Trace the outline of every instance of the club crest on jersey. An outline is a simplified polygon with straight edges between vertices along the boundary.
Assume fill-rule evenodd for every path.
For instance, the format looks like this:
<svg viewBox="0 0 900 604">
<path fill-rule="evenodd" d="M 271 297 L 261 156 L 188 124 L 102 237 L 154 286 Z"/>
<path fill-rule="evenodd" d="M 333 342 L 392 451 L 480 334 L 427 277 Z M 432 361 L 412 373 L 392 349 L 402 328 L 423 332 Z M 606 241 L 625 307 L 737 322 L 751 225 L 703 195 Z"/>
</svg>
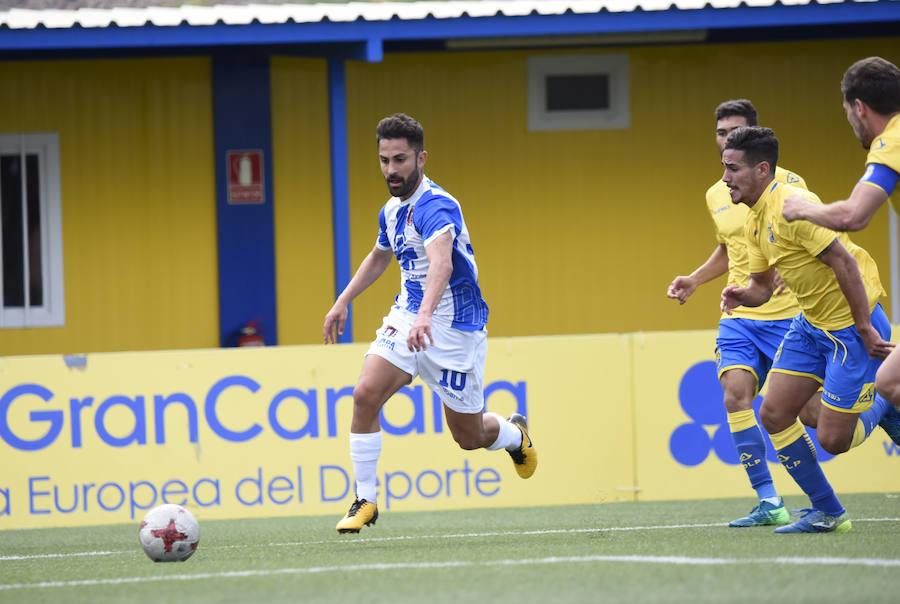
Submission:
<svg viewBox="0 0 900 604">
<path fill-rule="evenodd" d="M 767 225 L 768 230 L 768 234 L 769 242 L 774 244 L 775 240 L 771 224 Z"/>
<path fill-rule="evenodd" d="M 406 224 L 408 225 L 412 225 L 413 223 L 413 217 L 414 205 L 411 205 L 409 208 L 406 219 Z"/>
<path fill-rule="evenodd" d="M 383 330 L 382 335 L 386 337 L 392 337 L 397 334 L 397 329 L 391 326 L 388 326 Z"/>
</svg>

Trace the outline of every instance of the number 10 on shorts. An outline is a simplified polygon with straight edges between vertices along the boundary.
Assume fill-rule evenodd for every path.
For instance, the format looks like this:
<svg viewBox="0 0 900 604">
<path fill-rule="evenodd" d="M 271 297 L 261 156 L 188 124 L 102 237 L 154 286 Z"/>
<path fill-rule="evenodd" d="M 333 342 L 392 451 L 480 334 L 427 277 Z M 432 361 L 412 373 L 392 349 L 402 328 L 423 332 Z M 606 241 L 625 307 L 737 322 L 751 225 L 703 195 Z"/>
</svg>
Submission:
<svg viewBox="0 0 900 604">
<path fill-rule="evenodd" d="M 467 374 L 445 369 L 441 369 L 442 377 L 438 384 L 446 388 L 447 386 L 456 391 L 462 391 L 465 387 Z"/>
</svg>

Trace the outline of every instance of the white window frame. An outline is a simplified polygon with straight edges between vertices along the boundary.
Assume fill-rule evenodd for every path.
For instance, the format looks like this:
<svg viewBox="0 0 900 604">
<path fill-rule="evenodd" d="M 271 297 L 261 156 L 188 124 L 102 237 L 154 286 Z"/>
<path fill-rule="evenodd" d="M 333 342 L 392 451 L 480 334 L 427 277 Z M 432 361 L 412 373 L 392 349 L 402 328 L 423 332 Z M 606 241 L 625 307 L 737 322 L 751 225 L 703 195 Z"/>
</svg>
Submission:
<svg viewBox="0 0 900 604">
<path fill-rule="evenodd" d="M 49 327 L 59 327 L 65 324 L 60 174 L 58 133 L 18 133 L 14 134 L 0 134 L 0 154 L 19 154 L 24 168 L 26 154 L 38 154 L 39 188 L 43 301 L 42 306 L 31 306 L 29 299 L 28 243 L 26 229 L 24 243 L 25 307 L 4 307 L 3 302 L 3 283 L 0 277 L 0 328 Z M 23 205 L 26 201 L 25 174 L 23 169 Z"/>
<path fill-rule="evenodd" d="M 528 81 L 528 127 L 530 131 L 571 130 L 626 129 L 630 127 L 630 103 L 628 54 L 564 54 L 531 56 L 527 58 Z M 549 75 L 590 75 L 608 75 L 610 108 L 601 110 L 584 110 L 546 111 L 546 80 Z"/>
</svg>

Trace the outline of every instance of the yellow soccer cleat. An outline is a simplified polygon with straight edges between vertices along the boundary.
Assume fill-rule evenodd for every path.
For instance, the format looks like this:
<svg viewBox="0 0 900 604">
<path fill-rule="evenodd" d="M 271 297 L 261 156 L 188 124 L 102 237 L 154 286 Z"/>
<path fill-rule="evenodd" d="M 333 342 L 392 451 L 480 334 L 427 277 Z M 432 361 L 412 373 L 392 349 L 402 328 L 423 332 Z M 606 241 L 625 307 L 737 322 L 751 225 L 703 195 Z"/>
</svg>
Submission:
<svg viewBox="0 0 900 604">
<path fill-rule="evenodd" d="M 339 533 L 359 533 L 363 525 L 367 526 L 374 525 L 378 517 L 378 513 L 376 505 L 364 499 L 356 499 L 345 516 L 337 523 L 336 528 Z"/>
<path fill-rule="evenodd" d="M 527 431 L 527 421 L 525 417 L 517 413 L 514 413 L 506 420 L 518 427 L 522 434 L 522 443 L 518 449 L 511 450 L 506 449 L 512 459 L 516 470 L 519 476 L 526 479 L 532 476 L 537 466 L 537 452 Z"/>
</svg>

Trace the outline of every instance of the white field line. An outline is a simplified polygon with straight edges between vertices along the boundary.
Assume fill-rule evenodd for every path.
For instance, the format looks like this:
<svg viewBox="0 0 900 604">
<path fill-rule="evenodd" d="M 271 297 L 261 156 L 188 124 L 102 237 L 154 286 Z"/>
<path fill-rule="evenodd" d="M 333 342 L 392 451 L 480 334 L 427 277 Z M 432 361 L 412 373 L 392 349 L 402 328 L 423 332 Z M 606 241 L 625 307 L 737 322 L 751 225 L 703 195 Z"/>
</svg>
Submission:
<svg viewBox="0 0 900 604">
<path fill-rule="evenodd" d="M 0 584 L 0 591 L 36 588 L 62 588 L 143 583 L 158 581 L 194 581 L 204 579 L 259 577 L 279 575 L 301 575 L 334 572 L 342 572 L 438 569 L 495 566 L 522 566 L 556 564 L 619 562 L 624 563 L 687 565 L 738 565 L 757 564 L 823 565 L 881 567 L 900 567 L 900 559 L 819 557 L 812 558 L 777 557 L 744 559 L 738 558 L 696 558 L 680 556 L 602 556 L 591 556 L 550 557 L 525 559 L 504 559 L 484 561 L 470 561 L 466 560 L 404 563 L 389 563 L 319 567 L 291 568 L 154 576 L 139 576 L 105 579 L 92 579 L 72 581 L 49 581 L 32 583 Z"/>
<path fill-rule="evenodd" d="M 722 523 L 660 525 L 567 529 L 552 529 L 525 531 L 510 531 L 425 535 L 380 537 L 361 538 L 352 536 L 325 540 L 310 541 L 276 542 L 265 544 L 265 547 L 290 547 L 316 545 L 347 544 L 398 541 L 494 537 L 503 536 L 524 536 L 562 534 L 597 533 L 629 531 L 641 531 L 694 528 L 704 528 L 726 526 Z M 121 550 L 117 551 L 95 551 L 23 555 L 0 555 L 0 562 L 8 561 L 113 555 L 120 555 L 133 553 L 138 550 Z M 203 549 L 246 549 L 254 547 L 263 547 L 263 545 L 225 545 L 221 546 L 208 546 Z M 852 520 L 856 522 L 900 522 L 900 518 L 861 518 Z"/>
</svg>

